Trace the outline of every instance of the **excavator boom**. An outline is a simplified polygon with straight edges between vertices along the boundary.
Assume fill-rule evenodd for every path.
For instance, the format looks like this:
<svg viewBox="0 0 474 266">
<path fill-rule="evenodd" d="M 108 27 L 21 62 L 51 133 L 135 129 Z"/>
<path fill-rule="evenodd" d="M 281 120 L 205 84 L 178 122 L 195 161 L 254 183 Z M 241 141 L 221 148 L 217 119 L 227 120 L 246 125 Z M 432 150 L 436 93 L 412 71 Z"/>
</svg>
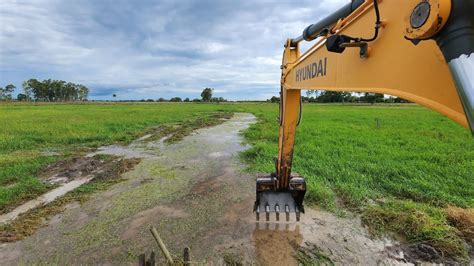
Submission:
<svg viewBox="0 0 474 266">
<path fill-rule="evenodd" d="M 282 61 L 279 145 L 279 152 L 275 164 L 275 173 L 257 178 L 255 210 L 258 219 L 259 213 L 265 211 L 268 221 L 270 212 L 285 212 L 295 212 L 298 221 L 300 212 L 304 212 L 303 200 L 306 189 L 304 178 L 291 171 L 296 128 L 301 120 L 301 89 L 382 93 L 400 97 L 420 104 L 444 115 L 474 132 L 474 0 L 353 0 L 353 1 L 321 21 L 306 28 L 301 36 L 286 41 Z M 315 40 L 315 44 L 304 54 L 300 54 L 299 42 Z"/>
</svg>

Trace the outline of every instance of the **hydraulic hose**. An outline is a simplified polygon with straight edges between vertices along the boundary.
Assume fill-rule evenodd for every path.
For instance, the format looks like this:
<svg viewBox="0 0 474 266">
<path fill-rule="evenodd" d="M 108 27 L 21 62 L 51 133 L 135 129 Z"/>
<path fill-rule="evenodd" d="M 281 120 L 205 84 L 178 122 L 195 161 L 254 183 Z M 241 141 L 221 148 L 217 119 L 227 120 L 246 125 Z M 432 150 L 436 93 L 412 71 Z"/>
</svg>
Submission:
<svg viewBox="0 0 474 266">
<path fill-rule="evenodd" d="M 378 5 L 378 0 L 373 0 L 376 17 L 375 30 L 374 35 L 372 38 L 368 39 L 360 38 L 360 41 L 366 42 L 370 42 L 373 41 L 377 39 L 379 33 L 379 29 L 381 25 L 380 13 Z"/>
</svg>

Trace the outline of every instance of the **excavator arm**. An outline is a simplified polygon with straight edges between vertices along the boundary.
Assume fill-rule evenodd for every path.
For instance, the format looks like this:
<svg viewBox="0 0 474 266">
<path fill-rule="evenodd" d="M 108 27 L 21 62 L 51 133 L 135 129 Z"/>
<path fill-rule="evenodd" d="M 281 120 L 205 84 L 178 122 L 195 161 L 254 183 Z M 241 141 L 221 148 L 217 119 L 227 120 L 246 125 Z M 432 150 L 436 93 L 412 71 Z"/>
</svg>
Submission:
<svg viewBox="0 0 474 266">
<path fill-rule="evenodd" d="M 291 168 L 296 129 L 301 119 L 301 89 L 382 93 L 401 97 L 420 104 L 444 115 L 474 132 L 474 0 L 355 0 L 318 23 L 308 26 L 300 37 L 286 40 L 282 63 L 279 144 L 279 153 L 275 163 L 275 174 L 257 177 L 255 210 L 258 221 L 260 212 L 265 211 L 267 220 L 270 212 L 275 212 L 278 221 L 280 212 L 285 212 L 288 220 L 290 212 L 295 212 L 297 221 L 304 210 L 303 201 L 306 188 L 304 178 L 296 174 L 292 174 Z M 300 54 L 299 42 L 315 40 L 315 44 L 304 54 Z"/>
</svg>

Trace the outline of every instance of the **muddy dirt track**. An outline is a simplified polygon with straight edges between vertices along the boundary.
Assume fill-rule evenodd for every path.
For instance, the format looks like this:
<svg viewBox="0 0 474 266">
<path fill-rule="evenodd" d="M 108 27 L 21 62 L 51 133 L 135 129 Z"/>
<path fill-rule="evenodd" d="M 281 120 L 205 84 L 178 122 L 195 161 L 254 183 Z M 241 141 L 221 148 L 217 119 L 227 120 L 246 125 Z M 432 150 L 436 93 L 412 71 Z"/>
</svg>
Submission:
<svg viewBox="0 0 474 266">
<path fill-rule="evenodd" d="M 173 254 L 180 255 L 184 247 L 191 247 L 192 262 L 220 264 L 226 262 L 232 264 L 297 265 L 296 255 L 301 259 L 325 262 L 331 261 L 337 264 L 393 264 L 398 262 L 390 251 L 392 245 L 389 241 L 371 240 L 357 218 L 340 218 L 326 212 L 308 208 L 300 223 L 256 223 L 252 210 L 254 197 L 255 175 L 242 172 L 245 167 L 238 159 L 238 153 L 246 148 L 239 133 L 256 120 L 251 114 L 235 114 L 233 118 L 215 127 L 202 129 L 174 144 L 165 145 L 160 142 L 147 142 L 143 138 L 127 147 L 110 146 L 100 149 L 98 153 L 108 153 L 131 157 L 142 157 L 142 162 L 125 175 L 126 180 L 111 187 L 108 191 L 97 194 L 83 204 L 76 203 L 68 205 L 66 211 L 54 217 L 31 237 L 21 241 L 0 244 L 1 265 L 46 262 L 60 264 L 136 264 L 138 255 L 145 252 L 157 251 L 158 259 L 162 260 L 161 254 L 157 249 L 149 230 L 150 225 L 154 225 Z"/>
</svg>

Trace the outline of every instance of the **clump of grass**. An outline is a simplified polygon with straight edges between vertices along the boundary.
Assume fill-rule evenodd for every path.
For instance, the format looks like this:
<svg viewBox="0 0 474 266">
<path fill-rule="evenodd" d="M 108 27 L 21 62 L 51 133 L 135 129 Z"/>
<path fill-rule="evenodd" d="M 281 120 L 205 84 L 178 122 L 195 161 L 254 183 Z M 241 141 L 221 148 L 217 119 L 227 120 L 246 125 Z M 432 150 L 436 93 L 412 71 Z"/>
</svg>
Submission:
<svg viewBox="0 0 474 266">
<path fill-rule="evenodd" d="M 466 209 L 451 206 L 447 208 L 446 207 L 445 212 L 449 222 L 454 226 L 459 229 L 466 240 L 474 247 L 474 208 Z"/>
<path fill-rule="evenodd" d="M 99 174 L 90 182 L 83 185 L 48 204 L 31 210 L 21 215 L 11 223 L 0 225 L 0 242 L 10 242 L 19 240 L 31 235 L 39 228 L 45 224 L 45 221 L 54 215 L 62 212 L 67 204 L 74 202 L 85 202 L 94 193 L 105 190 L 112 185 L 122 181 L 121 174 L 133 168 L 140 160 L 134 159 L 126 159 L 114 160 L 110 156 L 109 161 L 104 167 L 104 171 Z"/>
<path fill-rule="evenodd" d="M 222 255 L 223 262 L 224 260 L 224 265 L 234 266 L 238 266 L 243 265 L 243 258 L 236 254 L 228 252 L 227 252 Z"/>
<path fill-rule="evenodd" d="M 158 135 L 159 139 L 160 138 L 167 136 L 165 143 L 171 143 L 176 142 L 182 140 L 186 136 L 190 134 L 195 130 L 216 125 L 222 122 L 222 119 L 228 119 L 232 117 L 232 113 L 228 112 L 216 112 L 218 113 L 213 113 L 207 116 L 198 117 L 197 119 L 191 119 L 180 123 L 176 125 L 167 125 Z"/>
<path fill-rule="evenodd" d="M 363 211 L 362 218 L 363 223 L 367 225 L 371 233 L 377 236 L 381 236 L 385 232 L 394 232 L 405 237 L 409 243 L 420 244 L 427 244 L 437 250 L 442 256 L 460 261 L 465 261 L 468 257 L 468 252 L 463 240 L 459 235 L 459 230 L 450 225 L 443 211 L 438 208 L 421 203 L 417 203 L 410 200 L 390 200 L 380 205 L 373 205 L 369 206 Z"/>
<path fill-rule="evenodd" d="M 320 248 L 313 244 L 309 244 L 309 246 L 307 246 L 295 247 L 297 248 L 295 257 L 301 265 L 335 265 L 335 264 L 328 255 L 325 254 Z"/>
</svg>

